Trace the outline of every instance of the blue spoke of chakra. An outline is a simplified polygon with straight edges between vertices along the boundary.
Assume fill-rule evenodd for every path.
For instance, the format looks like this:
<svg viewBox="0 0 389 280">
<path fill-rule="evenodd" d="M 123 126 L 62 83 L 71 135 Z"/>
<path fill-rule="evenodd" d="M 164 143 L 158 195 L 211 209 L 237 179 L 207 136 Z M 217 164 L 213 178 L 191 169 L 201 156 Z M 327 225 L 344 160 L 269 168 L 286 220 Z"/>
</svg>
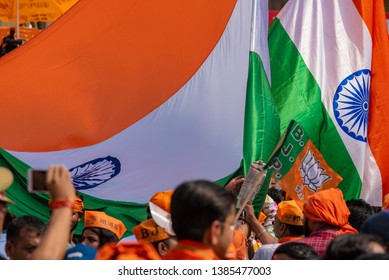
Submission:
<svg viewBox="0 0 389 280">
<path fill-rule="evenodd" d="M 343 124 L 345 125 L 354 120 L 353 124 L 352 124 L 351 128 L 354 128 L 357 123 L 359 122 L 359 126 L 357 132 L 358 133 L 362 123 L 363 123 L 363 121 L 359 121 L 365 116 L 364 112 L 361 111 L 359 107 L 358 109 L 351 111 L 343 116 L 352 115 L 350 119 Z"/>
<path fill-rule="evenodd" d="M 355 72 L 347 77 L 341 82 L 336 91 L 334 96 L 333 107 L 335 117 L 342 130 L 350 136 L 360 141 L 366 142 L 367 126 L 368 117 L 370 82 L 370 70 L 364 69 Z"/>
</svg>

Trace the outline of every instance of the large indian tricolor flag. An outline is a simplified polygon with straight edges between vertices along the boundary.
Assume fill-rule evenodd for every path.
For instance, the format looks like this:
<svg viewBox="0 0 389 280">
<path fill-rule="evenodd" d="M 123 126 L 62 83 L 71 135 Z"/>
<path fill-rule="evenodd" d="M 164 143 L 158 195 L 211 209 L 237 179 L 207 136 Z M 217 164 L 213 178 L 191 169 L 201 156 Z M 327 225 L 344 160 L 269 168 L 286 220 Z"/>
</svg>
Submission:
<svg viewBox="0 0 389 280">
<path fill-rule="evenodd" d="M 52 164 L 65 164 L 70 170 L 75 186 L 84 196 L 86 208 L 100 210 L 122 219 L 131 234 L 131 228 L 146 218 L 146 204 L 156 192 L 175 188 L 181 182 L 193 179 L 205 179 L 217 181 L 232 175 L 242 166 L 242 158 L 255 159 L 265 151 L 255 152 L 258 141 L 250 140 L 256 147 L 244 150 L 248 156 L 243 155 L 244 138 L 251 137 L 250 126 L 244 126 L 245 118 L 257 122 L 265 105 L 261 98 L 261 80 L 266 81 L 264 89 L 269 94 L 269 83 L 259 56 L 268 49 L 249 55 L 251 50 L 261 50 L 252 40 L 251 29 L 260 7 L 268 8 L 251 0 L 153 0 L 147 1 L 117 0 L 108 2 L 104 0 L 81 0 L 64 15 L 30 41 L 0 60 L 1 91 L 0 114 L 0 130 L 1 164 L 9 167 L 15 174 L 15 182 L 8 191 L 8 196 L 16 202 L 10 211 L 16 215 L 32 214 L 48 221 L 47 196 L 28 193 L 25 188 L 27 168 L 46 168 Z M 255 82 L 251 90 L 246 92 L 248 78 L 249 56 L 256 59 Z M 245 116 L 246 94 L 255 94 L 262 107 L 252 107 L 251 114 Z M 261 29 L 267 31 L 267 11 L 263 9 L 262 14 L 266 15 L 265 24 Z M 267 54 L 266 68 L 270 71 Z"/>
<path fill-rule="evenodd" d="M 382 202 L 382 195 L 389 192 L 389 117 L 388 113 L 389 107 L 389 46 L 383 1 L 341 0 L 325 0 L 309 1 L 289 0 L 273 22 L 269 34 L 269 48 L 271 60 L 272 92 L 281 118 L 281 130 L 284 130 L 293 119 L 299 122 L 308 133 L 314 144 L 320 151 L 327 162 L 343 179 L 339 186 L 342 190 L 346 199 L 361 198 L 378 207 Z"/>
</svg>

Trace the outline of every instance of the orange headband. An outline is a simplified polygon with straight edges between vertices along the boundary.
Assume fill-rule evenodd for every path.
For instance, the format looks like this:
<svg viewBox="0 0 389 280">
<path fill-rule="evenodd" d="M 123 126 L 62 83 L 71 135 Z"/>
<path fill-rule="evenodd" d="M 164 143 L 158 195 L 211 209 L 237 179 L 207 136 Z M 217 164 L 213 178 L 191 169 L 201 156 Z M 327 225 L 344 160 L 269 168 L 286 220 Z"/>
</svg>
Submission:
<svg viewBox="0 0 389 280">
<path fill-rule="evenodd" d="M 84 204 L 81 198 L 77 196 L 75 196 L 75 197 L 72 209 L 73 209 L 73 212 L 77 213 L 82 212 L 84 208 Z M 49 199 L 48 204 L 50 208 L 52 204 L 52 199 Z"/>
<path fill-rule="evenodd" d="M 111 231 L 117 235 L 119 239 L 120 239 L 125 232 L 126 228 L 123 223 L 119 220 L 100 211 L 85 211 L 85 228 L 92 227 L 103 228 Z"/>
</svg>

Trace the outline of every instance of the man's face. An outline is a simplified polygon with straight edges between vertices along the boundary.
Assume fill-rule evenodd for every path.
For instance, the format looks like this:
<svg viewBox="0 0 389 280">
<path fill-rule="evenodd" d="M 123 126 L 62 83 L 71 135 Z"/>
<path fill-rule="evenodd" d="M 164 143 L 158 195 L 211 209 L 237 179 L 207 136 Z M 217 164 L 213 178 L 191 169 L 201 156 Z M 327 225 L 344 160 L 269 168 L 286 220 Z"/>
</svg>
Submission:
<svg viewBox="0 0 389 280">
<path fill-rule="evenodd" d="M 6 252 L 11 260 L 30 260 L 33 253 L 41 241 L 41 236 L 38 232 L 30 230 L 23 228 L 19 234 L 18 242 L 7 241 L 6 246 Z"/>
<path fill-rule="evenodd" d="M 282 227 L 283 223 L 282 224 L 277 216 L 275 216 L 274 227 L 274 233 L 276 238 L 280 238 L 283 237 L 283 234 L 281 230 L 281 225 Z"/>
<path fill-rule="evenodd" d="M 233 238 L 234 224 L 235 212 L 235 208 L 232 206 L 229 214 L 226 219 L 221 225 L 221 229 L 218 241 L 213 247 L 213 249 L 217 256 L 221 259 L 225 259 L 226 253 L 228 248 L 232 242 Z"/>
</svg>

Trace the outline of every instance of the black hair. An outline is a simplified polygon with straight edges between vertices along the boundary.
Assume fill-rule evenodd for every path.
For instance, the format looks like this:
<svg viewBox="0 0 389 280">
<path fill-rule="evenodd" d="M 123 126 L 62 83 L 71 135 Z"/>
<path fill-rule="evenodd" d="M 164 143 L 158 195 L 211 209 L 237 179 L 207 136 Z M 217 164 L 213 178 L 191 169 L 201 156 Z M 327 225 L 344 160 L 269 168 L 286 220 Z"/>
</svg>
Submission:
<svg viewBox="0 0 389 280">
<path fill-rule="evenodd" d="M 211 225 L 213 221 L 218 220 L 221 222 L 225 221 L 227 216 L 231 213 L 231 207 L 235 205 L 235 196 L 231 193 L 227 191 L 222 187 L 212 182 L 204 180 L 198 180 L 185 182 L 178 186 L 172 195 L 171 206 L 171 210 L 172 224 L 178 240 L 187 239 L 202 242 L 203 237 L 206 230 Z"/>
<path fill-rule="evenodd" d="M 89 229 L 94 233 L 99 236 L 99 240 L 100 240 L 99 244 L 99 248 L 106 244 L 107 243 L 116 243 L 120 240 L 118 236 L 113 232 L 110 230 L 104 228 L 92 227 L 84 228 L 84 230 Z"/>
<path fill-rule="evenodd" d="M 267 192 L 267 193 L 278 205 L 281 202 L 285 200 L 285 192 L 281 190 L 279 190 L 275 188 L 269 188 Z"/>
<path fill-rule="evenodd" d="M 346 204 L 350 212 L 350 215 L 348 219 L 349 224 L 357 230 L 360 231 L 362 225 L 364 221 L 375 213 L 371 205 L 364 200 L 362 199 L 352 199 L 346 201 Z"/>
<path fill-rule="evenodd" d="M 287 243 L 283 243 L 274 251 L 273 256 L 279 254 L 284 254 L 288 255 L 291 259 L 298 260 L 314 260 L 319 259 L 319 255 L 318 254 L 313 247 L 310 246 L 304 243 L 298 242 L 285 242 Z"/>
<path fill-rule="evenodd" d="M 299 236 L 304 234 L 304 226 L 300 225 L 302 226 L 296 225 L 292 225 L 284 223 L 286 227 L 287 227 L 289 232 L 291 236 Z"/>
<path fill-rule="evenodd" d="M 329 260 L 352 260 L 358 257 L 359 255 L 367 253 L 374 253 L 371 247 L 372 243 L 376 243 L 384 247 L 383 241 L 379 236 L 367 234 L 344 234 L 336 237 L 331 241 L 322 259 Z"/>
<path fill-rule="evenodd" d="M 11 241 L 12 243 L 16 244 L 19 238 L 20 233 L 24 229 L 38 233 L 39 236 L 43 234 L 46 228 L 46 224 L 41 220 L 38 218 L 34 216 L 23 216 L 12 219 L 8 225 L 7 230 L 7 241 Z"/>
</svg>

